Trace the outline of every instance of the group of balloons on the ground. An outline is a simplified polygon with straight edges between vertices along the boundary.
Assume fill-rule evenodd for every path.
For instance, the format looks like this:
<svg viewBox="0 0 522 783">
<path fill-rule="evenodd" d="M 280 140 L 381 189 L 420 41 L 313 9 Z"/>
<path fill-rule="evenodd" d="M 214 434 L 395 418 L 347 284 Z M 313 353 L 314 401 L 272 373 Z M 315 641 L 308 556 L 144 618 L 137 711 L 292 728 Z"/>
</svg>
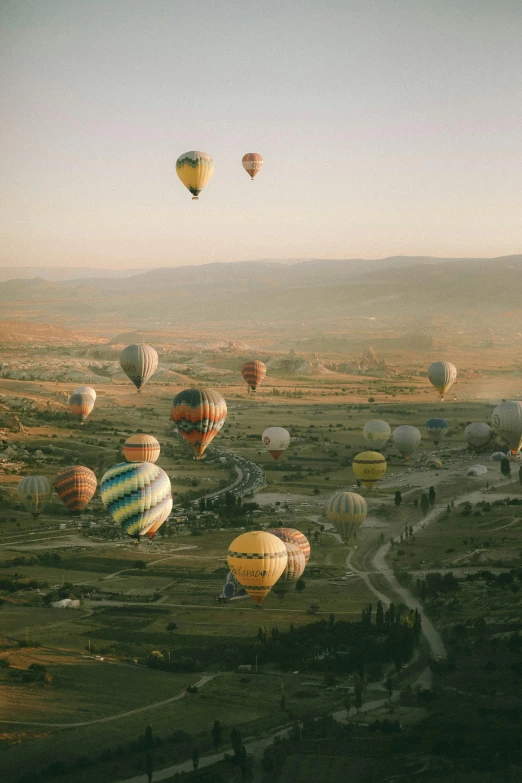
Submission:
<svg viewBox="0 0 522 783">
<path fill-rule="evenodd" d="M 160 454 L 160 444 L 152 435 L 138 434 L 128 438 L 123 445 L 124 462 L 112 466 L 101 479 L 100 492 L 103 505 L 125 533 L 139 541 L 142 536 L 152 538 L 169 516 L 173 505 L 170 480 L 165 472 L 155 464 Z M 230 546 L 228 558 L 230 572 L 225 592 L 244 590 L 259 605 L 277 582 L 283 591 L 301 576 L 310 553 L 310 544 L 300 531 L 283 528 L 273 532 L 257 531 L 239 536 Z M 206 448 L 223 427 L 227 414 L 227 405 L 221 394 L 213 389 L 189 388 L 175 395 L 170 413 L 180 435 L 192 446 L 197 461 L 203 459 Z M 359 485 L 371 491 L 386 472 L 387 463 L 380 451 L 390 439 L 406 460 L 421 442 L 421 431 L 410 425 L 401 425 L 393 430 L 384 420 L 370 420 L 364 425 L 363 434 L 366 441 L 373 449 L 356 454 L 351 466 Z M 494 436 L 516 458 L 522 445 L 522 402 L 504 401 L 493 410 L 492 426 L 476 422 L 466 426 L 465 435 L 468 443 L 476 449 L 486 446 Z M 54 489 L 71 513 L 79 514 L 88 504 L 97 489 L 97 479 L 92 470 L 83 466 L 71 466 L 60 471 L 54 481 Z M 327 501 L 326 515 L 346 544 L 354 536 L 367 515 L 367 501 L 358 493 L 339 491 Z M 121 367 L 139 391 L 158 367 L 158 355 L 154 348 L 145 344 L 133 344 L 124 349 L 120 356 Z M 28 476 L 19 483 L 17 493 L 36 519 L 52 496 L 53 484 L 44 476 Z M 443 399 L 443 395 L 456 379 L 457 369 L 449 362 L 437 362 L 429 366 L 428 377 Z M 81 386 L 74 391 L 69 400 L 71 412 L 83 421 L 93 409 L 97 393 L 91 386 Z M 262 443 L 276 461 L 288 447 L 291 435 L 284 427 L 268 427 L 262 434 Z M 250 392 L 255 392 L 266 376 L 266 367 L 260 360 L 251 360 L 242 365 L 242 374 Z M 433 418 L 426 422 L 427 433 L 436 445 L 449 429 L 445 419 Z"/>
<path fill-rule="evenodd" d="M 208 183 L 212 177 L 214 172 L 214 162 L 210 155 L 204 152 L 195 150 L 184 153 L 180 155 L 176 162 L 176 171 L 180 180 L 192 195 L 193 200 L 198 200 L 200 193 Z M 251 178 L 252 181 L 259 172 L 263 165 L 263 157 L 258 153 L 246 153 L 242 159 L 242 166 Z"/>
</svg>

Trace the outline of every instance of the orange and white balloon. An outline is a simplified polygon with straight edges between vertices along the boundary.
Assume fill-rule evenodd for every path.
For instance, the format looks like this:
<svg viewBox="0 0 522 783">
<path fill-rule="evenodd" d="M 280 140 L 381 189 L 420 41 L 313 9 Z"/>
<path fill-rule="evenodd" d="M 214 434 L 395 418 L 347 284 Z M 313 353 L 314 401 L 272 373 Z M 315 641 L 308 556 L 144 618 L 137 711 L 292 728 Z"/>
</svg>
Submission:
<svg viewBox="0 0 522 783">
<path fill-rule="evenodd" d="M 263 165 L 263 159 L 261 155 L 257 153 L 248 153 L 243 156 L 242 161 L 243 168 L 244 168 L 251 178 L 253 180 L 255 176 L 259 173 Z"/>
</svg>

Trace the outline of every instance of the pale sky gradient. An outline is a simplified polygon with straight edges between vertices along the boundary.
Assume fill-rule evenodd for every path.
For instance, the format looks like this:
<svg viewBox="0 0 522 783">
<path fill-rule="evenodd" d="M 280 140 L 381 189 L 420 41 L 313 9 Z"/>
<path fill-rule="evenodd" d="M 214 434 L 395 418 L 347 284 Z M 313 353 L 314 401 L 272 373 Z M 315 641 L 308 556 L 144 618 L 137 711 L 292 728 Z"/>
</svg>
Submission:
<svg viewBox="0 0 522 783">
<path fill-rule="evenodd" d="M 0 180 L 0 264 L 134 267 L 264 258 L 330 257 L 380 257 L 390 255 L 491 256 L 522 252 L 522 3 L 518 0 L 73 0 L 1 0 L 0 87 L 2 114 Z M 174 173 L 177 155 L 194 148 L 209 152 L 215 160 L 215 175 L 196 203 Z M 244 152 L 261 152 L 265 167 L 252 184 L 240 163 Z"/>
</svg>

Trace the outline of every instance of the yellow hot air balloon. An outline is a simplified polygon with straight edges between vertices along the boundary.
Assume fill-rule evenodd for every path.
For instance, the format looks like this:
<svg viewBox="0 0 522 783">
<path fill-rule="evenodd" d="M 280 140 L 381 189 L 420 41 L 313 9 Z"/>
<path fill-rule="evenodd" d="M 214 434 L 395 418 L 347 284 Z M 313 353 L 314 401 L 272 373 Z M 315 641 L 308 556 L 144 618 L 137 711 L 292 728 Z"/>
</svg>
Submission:
<svg viewBox="0 0 522 783">
<path fill-rule="evenodd" d="M 386 461 L 382 454 L 372 451 L 367 451 L 356 455 L 352 463 L 352 469 L 357 479 L 369 490 L 373 490 L 376 482 L 380 480 L 386 471 L 387 465 Z"/>
<path fill-rule="evenodd" d="M 52 496 L 53 488 L 50 482 L 46 477 L 40 476 L 27 476 L 21 480 L 17 487 L 18 495 L 25 506 L 35 519 L 40 515 Z"/>
<path fill-rule="evenodd" d="M 351 536 L 356 536 L 357 531 L 367 516 L 367 504 L 365 499 L 356 493 L 344 491 L 339 491 L 329 498 L 326 507 L 326 516 L 328 520 L 332 522 L 345 543 L 347 543 Z"/>
<path fill-rule="evenodd" d="M 227 559 L 230 571 L 256 604 L 261 604 L 284 571 L 287 565 L 288 557 L 285 543 L 274 535 L 264 531 L 245 532 L 233 540 L 229 547 Z"/>
<path fill-rule="evenodd" d="M 176 162 L 176 171 L 180 180 L 192 194 L 194 200 L 198 200 L 199 194 L 210 180 L 214 171 L 214 162 L 211 157 L 207 153 L 199 151 L 190 151 L 181 155 Z"/>
<path fill-rule="evenodd" d="M 428 369 L 428 377 L 431 383 L 438 392 L 439 392 L 441 401 L 443 401 L 445 392 L 453 385 L 457 377 L 457 371 L 455 366 L 449 362 L 433 362 Z"/>
</svg>

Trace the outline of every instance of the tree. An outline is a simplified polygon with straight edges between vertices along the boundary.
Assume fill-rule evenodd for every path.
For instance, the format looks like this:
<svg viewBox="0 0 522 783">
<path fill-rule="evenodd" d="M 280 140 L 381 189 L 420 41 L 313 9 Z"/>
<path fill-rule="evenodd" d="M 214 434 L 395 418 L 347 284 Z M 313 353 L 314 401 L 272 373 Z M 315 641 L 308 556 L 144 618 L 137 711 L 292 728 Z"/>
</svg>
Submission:
<svg viewBox="0 0 522 783">
<path fill-rule="evenodd" d="M 145 748 L 149 751 L 153 749 L 154 745 L 153 732 L 152 727 L 149 723 L 146 728 L 145 733 Z"/>
<path fill-rule="evenodd" d="M 152 783 L 153 769 L 153 760 L 152 753 L 148 752 L 145 759 L 145 771 L 148 779 L 148 783 Z"/>
<path fill-rule="evenodd" d="M 423 493 L 420 504 L 421 508 L 423 514 L 426 515 L 429 509 L 430 505 L 429 497 L 427 494 Z"/>
<path fill-rule="evenodd" d="M 434 486 L 430 486 L 429 489 L 428 500 L 429 498 L 429 503 L 432 507 L 435 505 L 436 499 L 436 494 Z"/>
<path fill-rule="evenodd" d="M 369 397 L 368 400 L 369 403 L 372 404 L 375 402 L 375 398 L 373 397 Z"/>
<path fill-rule="evenodd" d="M 503 458 L 501 461 L 500 466 L 501 474 L 505 476 L 505 477 L 509 477 L 511 474 L 511 467 L 510 462 L 508 458 Z"/>
<path fill-rule="evenodd" d="M 303 578 L 299 578 L 296 583 L 296 589 L 299 593 L 303 591 L 305 589 L 306 585 L 305 581 Z"/>
<path fill-rule="evenodd" d="M 194 747 L 192 751 L 192 760 L 194 772 L 198 769 L 199 763 L 199 752 L 198 748 Z"/>
<path fill-rule="evenodd" d="M 388 693 L 388 697 L 390 701 L 393 691 L 393 686 L 392 681 L 390 677 L 387 677 L 386 684 L 386 688 Z"/>
<path fill-rule="evenodd" d="M 376 625 L 378 626 L 382 626 L 384 622 L 384 610 L 382 602 L 380 600 L 377 602 L 376 613 Z"/>
<path fill-rule="evenodd" d="M 132 566 L 136 569 L 142 570 L 146 568 L 147 567 L 147 563 L 145 561 L 141 560 L 138 560 L 134 562 L 134 566 Z"/>
<path fill-rule="evenodd" d="M 400 491 L 399 490 L 395 492 L 394 502 L 396 506 L 400 506 L 402 502 L 402 495 Z"/>
<path fill-rule="evenodd" d="M 200 512 L 205 512 L 207 509 L 206 505 L 206 501 L 204 497 L 201 497 L 199 501 L 199 508 Z"/>
<path fill-rule="evenodd" d="M 222 740 L 222 728 L 219 720 L 215 720 L 212 729 L 211 733 L 212 737 L 212 741 L 215 749 L 217 750 L 221 744 Z"/>
</svg>

